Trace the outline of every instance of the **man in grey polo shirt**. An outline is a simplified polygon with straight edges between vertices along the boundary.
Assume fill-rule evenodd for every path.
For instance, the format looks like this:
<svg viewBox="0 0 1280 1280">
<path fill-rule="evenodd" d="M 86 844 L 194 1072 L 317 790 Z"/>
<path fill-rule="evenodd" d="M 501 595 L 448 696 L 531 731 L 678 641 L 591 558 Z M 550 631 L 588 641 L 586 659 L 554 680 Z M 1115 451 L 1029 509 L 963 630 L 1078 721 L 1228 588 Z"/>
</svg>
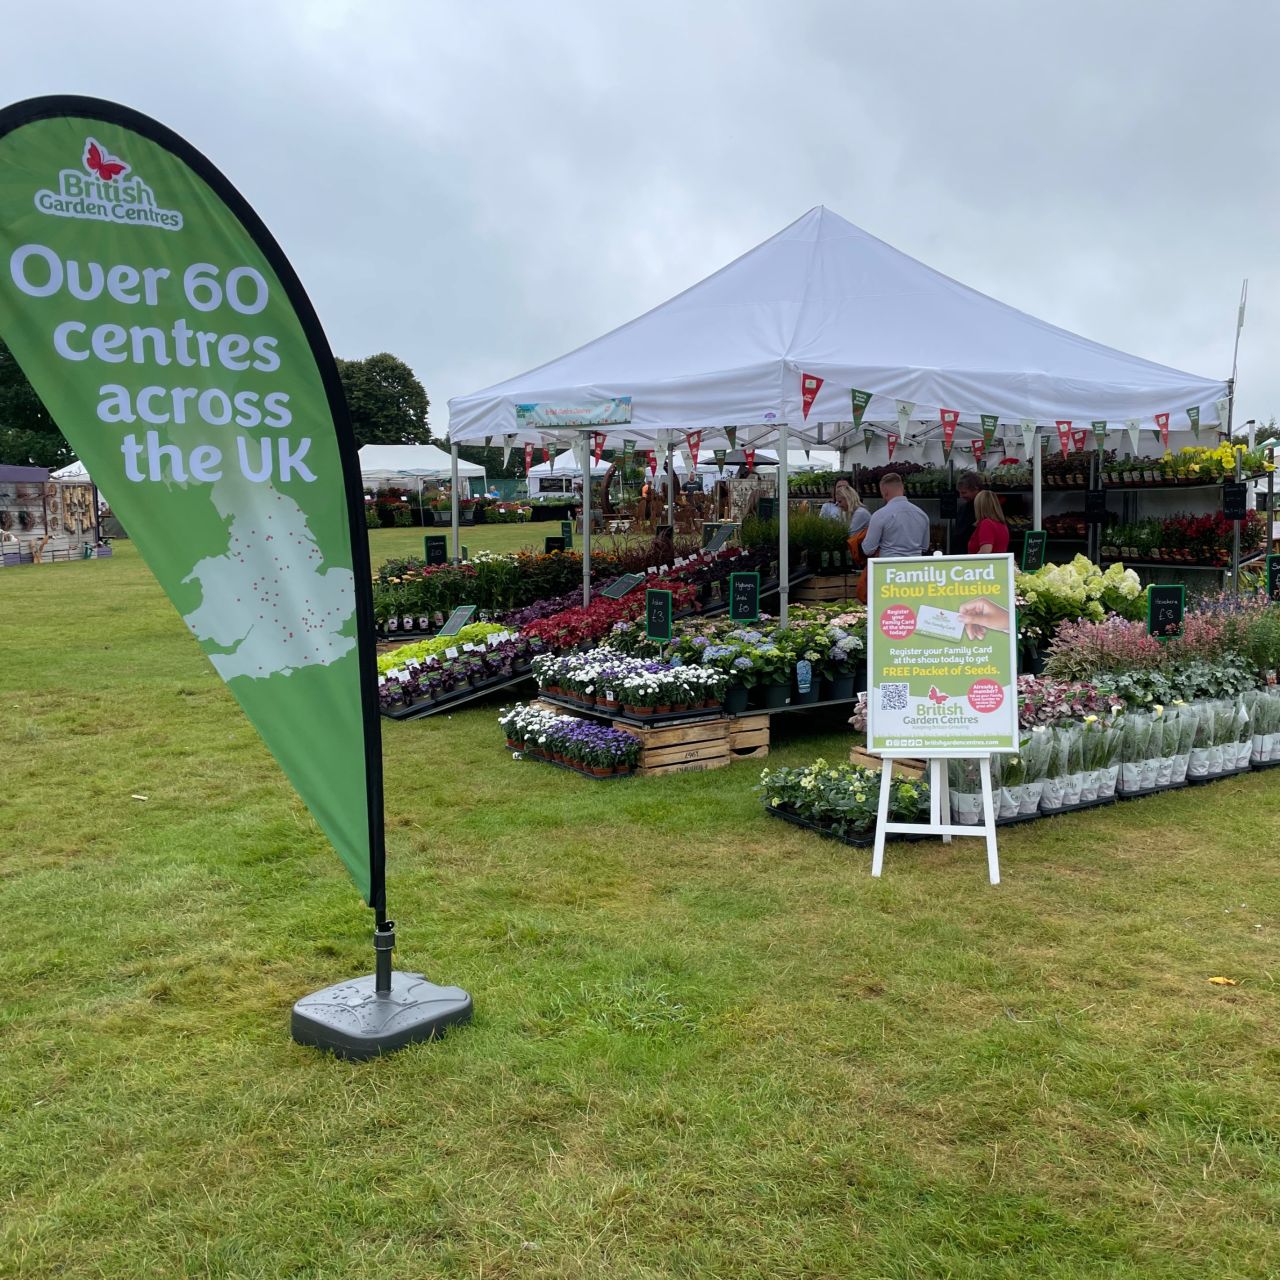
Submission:
<svg viewBox="0 0 1280 1280">
<path fill-rule="evenodd" d="M 924 511 L 910 503 L 905 496 L 903 480 L 899 474 L 890 472 L 881 477 L 879 488 L 886 505 L 872 514 L 862 546 L 863 554 L 884 558 L 919 556 L 927 554 L 931 536 L 929 519 Z"/>
</svg>

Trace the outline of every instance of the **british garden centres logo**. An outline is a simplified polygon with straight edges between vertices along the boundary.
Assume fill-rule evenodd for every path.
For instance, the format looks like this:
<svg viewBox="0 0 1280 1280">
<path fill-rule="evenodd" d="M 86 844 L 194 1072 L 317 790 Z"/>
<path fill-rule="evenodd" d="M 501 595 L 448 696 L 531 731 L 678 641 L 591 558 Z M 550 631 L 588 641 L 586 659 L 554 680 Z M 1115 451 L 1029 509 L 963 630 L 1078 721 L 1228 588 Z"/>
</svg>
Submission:
<svg viewBox="0 0 1280 1280">
<path fill-rule="evenodd" d="M 179 211 L 159 208 L 152 188 L 133 173 L 131 165 L 120 157 L 112 154 L 94 138 L 87 137 L 81 159 L 81 168 L 65 168 L 58 173 L 58 190 L 42 189 L 35 194 L 35 205 L 41 212 L 54 216 L 101 221 L 130 225 L 154 226 L 175 231 L 183 227 L 183 216 Z"/>
</svg>

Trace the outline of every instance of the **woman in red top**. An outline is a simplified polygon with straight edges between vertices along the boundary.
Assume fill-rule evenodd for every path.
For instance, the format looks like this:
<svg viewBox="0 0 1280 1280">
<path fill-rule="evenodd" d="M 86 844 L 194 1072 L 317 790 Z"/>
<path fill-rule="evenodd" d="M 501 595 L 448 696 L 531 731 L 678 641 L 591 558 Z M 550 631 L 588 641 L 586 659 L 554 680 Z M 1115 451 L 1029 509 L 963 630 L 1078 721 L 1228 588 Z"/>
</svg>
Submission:
<svg viewBox="0 0 1280 1280">
<path fill-rule="evenodd" d="M 1008 525 L 999 501 L 990 490 L 982 490 L 975 497 L 973 507 L 976 525 L 968 544 L 968 553 L 973 554 L 1000 554 L 1008 551 L 1010 538 Z"/>
</svg>

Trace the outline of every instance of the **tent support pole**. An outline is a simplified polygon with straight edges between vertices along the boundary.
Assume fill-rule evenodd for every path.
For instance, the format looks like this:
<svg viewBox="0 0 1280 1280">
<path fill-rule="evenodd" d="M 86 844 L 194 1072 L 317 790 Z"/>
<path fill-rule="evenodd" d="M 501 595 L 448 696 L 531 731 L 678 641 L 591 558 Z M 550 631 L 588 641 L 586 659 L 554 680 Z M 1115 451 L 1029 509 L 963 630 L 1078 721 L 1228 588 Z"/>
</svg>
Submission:
<svg viewBox="0 0 1280 1280">
<path fill-rule="evenodd" d="M 1041 441 L 1037 427 L 1037 432 L 1033 439 L 1032 471 L 1033 475 L 1033 529 L 1038 530 L 1042 528 L 1042 452 Z"/>
<path fill-rule="evenodd" d="M 779 425 L 778 500 L 779 530 L 779 574 L 780 622 L 783 627 L 788 626 L 789 602 L 789 479 L 788 475 L 789 455 L 788 425 L 784 422 Z"/>
<path fill-rule="evenodd" d="M 675 472 L 672 442 L 673 434 L 669 429 L 666 434 L 667 448 L 667 524 L 671 526 L 673 545 L 675 536 L 675 505 L 674 478 Z"/>
<path fill-rule="evenodd" d="M 451 520 L 452 542 L 452 557 L 455 563 L 459 562 L 461 558 L 459 529 L 460 523 L 460 512 L 459 481 L 458 465 L 459 459 L 457 444 L 451 444 Z"/>
<path fill-rule="evenodd" d="M 583 596 L 583 607 L 590 606 L 591 590 L 591 474 L 592 450 L 590 446 L 591 436 L 584 432 L 578 444 L 579 460 L 583 477 L 582 528 Z"/>
</svg>

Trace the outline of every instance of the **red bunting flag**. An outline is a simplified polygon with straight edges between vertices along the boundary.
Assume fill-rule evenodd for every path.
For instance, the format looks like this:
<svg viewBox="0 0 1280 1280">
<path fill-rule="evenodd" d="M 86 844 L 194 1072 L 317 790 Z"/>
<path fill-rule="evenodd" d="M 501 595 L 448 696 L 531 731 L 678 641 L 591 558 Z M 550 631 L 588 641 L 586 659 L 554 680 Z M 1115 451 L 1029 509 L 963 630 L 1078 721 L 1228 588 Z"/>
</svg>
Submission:
<svg viewBox="0 0 1280 1280">
<path fill-rule="evenodd" d="M 690 455 L 693 470 L 697 468 L 702 436 L 702 431 L 686 433 L 686 442 Z"/>
<path fill-rule="evenodd" d="M 979 439 L 975 439 L 972 443 L 971 447 L 975 460 L 981 462 L 985 454 L 985 442 Z"/>
<path fill-rule="evenodd" d="M 744 458 L 748 473 L 753 472 L 756 450 L 753 448 L 744 450 Z"/>
<path fill-rule="evenodd" d="M 887 443 L 888 458 L 891 462 L 899 440 L 899 435 L 893 432 L 889 432 L 886 437 Z"/>
<path fill-rule="evenodd" d="M 944 456 L 949 455 L 952 449 L 956 429 L 959 419 L 959 411 L 948 409 L 940 409 L 940 418 L 943 430 L 943 440 Z"/>
<path fill-rule="evenodd" d="M 823 379 L 814 375 L 802 374 L 802 415 L 806 419 L 820 389 L 823 384 Z"/>
<path fill-rule="evenodd" d="M 656 452 L 651 449 L 647 451 L 647 462 L 652 475 L 656 477 L 657 467 L 657 461 Z"/>
<path fill-rule="evenodd" d="M 1170 424 L 1170 413 L 1166 412 L 1155 415 L 1155 422 L 1159 431 L 1162 445 L 1167 450 L 1168 444 Z"/>
<path fill-rule="evenodd" d="M 1070 449 L 1072 424 L 1070 420 L 1055 420 L 1062 455 L 1065 459 Z"/>
<path fill-rule="evenodd" d="M 1072 447 L 1075 452 L 1082 452 L 1085 450 L 1088 434 L 1086 429 L 1083 428 L 1079 429 L 1073 429 L 1071 434 L 1072 442 Z"/>
<path fill-rule="evenodd" d="M 599 463 L 601 460 L 606 441 L 606 435 L 602 432 L 593 433 L 593 453 L 595 462 Z"/>
<path fill-rule="evenodd" d="M 533 465 L 534 447 L 533 443 L 527 443 L 524 447 L 524 462 L 526 475 Z"/>
</svg>

